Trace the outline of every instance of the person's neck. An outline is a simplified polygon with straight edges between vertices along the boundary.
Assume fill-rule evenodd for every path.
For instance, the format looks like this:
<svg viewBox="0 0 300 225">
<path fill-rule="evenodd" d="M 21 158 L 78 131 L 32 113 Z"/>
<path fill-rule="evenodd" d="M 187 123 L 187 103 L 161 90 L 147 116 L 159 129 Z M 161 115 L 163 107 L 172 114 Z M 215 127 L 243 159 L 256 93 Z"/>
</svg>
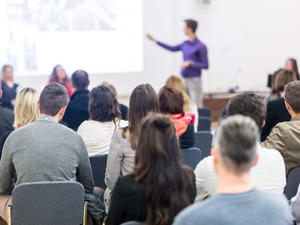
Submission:
<svg viewBox="0 0 300 225">
<path fill-rule="evenodd" d="M 192 33 L 194 34 L 191 34 L 187 37 L 189 37 L 189 41 L 192 42 L 197 38 L 196 34 Z"/>
<path fill-rule="evenodd" d="M 279 92 L 279 95 L 282 99 L 284 96 L 284 91 L 280 91 L 282 92 Z"/>
<path fill-rule="evenodd" d="M 60 122 L 61 118 L 60 119 L 59 115 L 52 116 L 44 114 L 41 113 L 40 116 L 43 117 L 41 116 L 47 117 L 51 117 L 55 119 L 57 121 L 55 122 Z"/>
<path fill-rule="evenodd" d="M 300 113 L 290 112 L 289 112 L 291 116 L 292 119 L 296 117 L 296 116 L 300 116 Z"/>
<path fill-rule="evenodd" d="M 225 172 L 221 174 L 218 174 L 218 182 L 217 193 L 222 194 L 235 194 L 247 192 L 253 189 L 252 185 L 250 183 L 250 174 L 248 173 L 241 175 L 239 175 L 239 176 L 232 173 L 226 172 Z"/>
</svg>

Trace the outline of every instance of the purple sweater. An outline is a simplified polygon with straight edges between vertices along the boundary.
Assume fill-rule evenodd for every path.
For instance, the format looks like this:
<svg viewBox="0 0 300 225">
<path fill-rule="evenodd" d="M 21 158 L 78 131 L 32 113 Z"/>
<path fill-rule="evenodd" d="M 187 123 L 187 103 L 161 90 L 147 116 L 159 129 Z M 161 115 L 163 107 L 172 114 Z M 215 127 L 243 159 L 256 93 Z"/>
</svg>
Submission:
<svg viewBox="0 0 300 225">
<path fill-rule="evenodd" d="M 158 45 L 168 50 L 173 51 L 179 51 L 181 50 L 183 54 L 183 60 L 186 61 L 192 61 L 194 65 L 186 68 L 181 71 L 182 76 L 186 78 L 191 77 L 200 77 L 202 69 L 208 69 L 208 65 L 207 48 L 204 43 L 203 43 L 197 38 L 192 42 L 188 41 L 188 40 L 183 42 L 183 43 L 178 45 L 172 46 L 159 42 L 157 42 Z"/>
</svg>

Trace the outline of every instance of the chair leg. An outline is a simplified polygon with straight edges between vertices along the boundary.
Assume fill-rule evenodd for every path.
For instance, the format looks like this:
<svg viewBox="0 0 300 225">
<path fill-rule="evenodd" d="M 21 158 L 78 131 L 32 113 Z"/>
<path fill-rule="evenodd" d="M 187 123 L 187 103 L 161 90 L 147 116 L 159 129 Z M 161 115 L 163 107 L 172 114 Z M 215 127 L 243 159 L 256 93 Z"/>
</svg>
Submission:
<svg viewBox="0 0 300 225">
<path fill-rule="evenodd" d="M 83 225 L 87 225 L 87 204 L 88 203 L 84 202 L 84 206 L 83 219 Z"/>
</svg>

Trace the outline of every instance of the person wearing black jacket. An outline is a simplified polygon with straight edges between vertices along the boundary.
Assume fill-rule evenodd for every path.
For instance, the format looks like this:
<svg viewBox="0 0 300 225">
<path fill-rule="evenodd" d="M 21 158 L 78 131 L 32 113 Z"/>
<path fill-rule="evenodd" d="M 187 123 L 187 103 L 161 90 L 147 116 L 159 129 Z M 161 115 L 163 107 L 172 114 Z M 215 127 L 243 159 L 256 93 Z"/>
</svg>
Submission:
<svg viewBox="0 0 300 225">
<path fill-rule="evenodd" d="M 71 97 L 64 116 L 62 120 L 62 123 L 75 131 L 77 131 L 78 128 L 80 124 L 84 121 L 89 119 L 89 113 L 88 109 L 89 105 L 89 92 L 88 88 L 89 84 L 89 76 L 87 72 L 82 70 L 76 70 L 72 75 L 72 81 L 73 87 L 75 91 Z"/>
</svg>

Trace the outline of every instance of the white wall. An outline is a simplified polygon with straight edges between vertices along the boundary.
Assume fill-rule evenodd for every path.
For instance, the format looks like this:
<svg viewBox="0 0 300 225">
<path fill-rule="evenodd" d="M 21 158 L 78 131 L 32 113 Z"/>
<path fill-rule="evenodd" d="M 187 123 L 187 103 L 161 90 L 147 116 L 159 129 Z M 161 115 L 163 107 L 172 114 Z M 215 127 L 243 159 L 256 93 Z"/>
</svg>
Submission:
<svg viewBox="0 0 300 225">
<path fill-rule="evenodd" d="M 202 0 L 143 0 L 144 33 L 151 33 L 159 39 L 169 43 L 178 43 L 185 39 L 182 30 L 183 18 L 195 18 L 200 22 L 199 37 L 207 44 L 209 52 L 210 67 L 209 71 L 204 72 L 204 91 L 225 91 L 237 84 L 243 89 L 264 89 L 267 75 L 283 65 L 286 58 L 292 56 L 300 59 L 300 25 L 299 20 L 300 0 L 210 0 L 211 4 L 204 4 Z M 178 74 L 181 62 L 181 53 L 171 53 L 160 48 L 145 39 L 144 46 L 144 71 L 139 73 L 117 74 L 105 74 L 91 75 L 91 88 L 105 80 L 113 83 L 117 88 L 120 95 L 128 95 L 136 85 L 147 82 L 151 83 L 157 90 L 163 85 L 166 78 L 171 74 Z M 40 90 L 46 82 L 48 77 L 16 77 L 17 81 L 24 87 L 31 86 Z M 117 52 L 119 49 L 111 49 Z"/>
</svg>

